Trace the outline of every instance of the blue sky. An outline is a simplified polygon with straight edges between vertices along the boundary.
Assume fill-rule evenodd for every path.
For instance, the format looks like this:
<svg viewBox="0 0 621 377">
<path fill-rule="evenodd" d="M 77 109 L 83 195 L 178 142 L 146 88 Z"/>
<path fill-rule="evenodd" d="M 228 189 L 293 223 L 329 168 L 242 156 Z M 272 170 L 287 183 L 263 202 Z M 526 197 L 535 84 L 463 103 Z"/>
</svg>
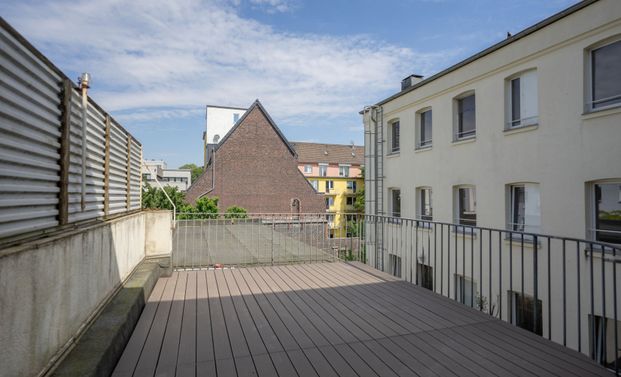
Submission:
<svg viewBox="0 0 621 377">
<path fill-rule="evenodd" d="M 5 0 L 0 5 L 0 14 L 70 77 L 76 79 L 80 72 L 87 71 L 94 77 L 90 95 L 143 143 L 145 158 L 165 159 L 172 168 L 187 162 L 201 163 L 205 104 L 248 107 L 256 97 L 260 99 L 289 140 L 334 143 L 363 142 L 363 134 L 359 110 L 398 91 L 401 78 L 413 73 L 429 76 L 503 39 L 507 31 L 515 33 L 577 2 L 573 0 L 386 0 L 382 1 L 360 0 L 178 0 L 61 0 L 51 1 Z"/>
</svg>

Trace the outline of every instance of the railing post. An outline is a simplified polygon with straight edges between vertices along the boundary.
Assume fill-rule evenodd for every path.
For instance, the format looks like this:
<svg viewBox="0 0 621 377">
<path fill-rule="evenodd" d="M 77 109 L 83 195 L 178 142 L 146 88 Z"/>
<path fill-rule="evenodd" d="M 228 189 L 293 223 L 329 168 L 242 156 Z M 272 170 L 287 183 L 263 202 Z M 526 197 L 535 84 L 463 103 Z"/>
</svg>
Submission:
<svg viewBox="0 0 621 377">
<path fill-rule="evenodd" d="M 131 184 L 130 186 L 131 180 L 131 137 L 128 133 L 127 136 L 127 158 L 126 181 L 126 208 L 128 211 L 131 207 L 131 198 L 130 194 Z"/>
<path fill-rule="evenodd" d="M 539 319 L 537 314 L 539 305 L 538 302 L 538 239 L 535 234 L 533 237 L 533 274 L 534 306 L 533 318 L 534 324 L 534 332 L 537 333 Z M 542 310 L 543 313 L 543 307 Z"/>
<path fill-rule="evenodd" d="M 109 215 L 109 206 L 110 202 L 109 197 L 110 179 L 109 175 L 110 165 L 110 126 L 111 120 L 109 115 L 106 115 L 105 124 L 105 141 L 104 150 L 105 154 L 104 159 L 104 215 L 107 216 Z"/>
<path fill-rule="evenodd" d="M 71 110 L 71 99 L 73 91 L 73 86 L 70 80 L 66 79 L 63 82 L 61 117 L 60 138 L 59 162 L 60 168 L 58 203 L 58 218 L 60 226 L 68 223 L 68 204 L 69 200 L 68 185 L 69 177 L 70 155 L 70 132 Z"/>
</svg>

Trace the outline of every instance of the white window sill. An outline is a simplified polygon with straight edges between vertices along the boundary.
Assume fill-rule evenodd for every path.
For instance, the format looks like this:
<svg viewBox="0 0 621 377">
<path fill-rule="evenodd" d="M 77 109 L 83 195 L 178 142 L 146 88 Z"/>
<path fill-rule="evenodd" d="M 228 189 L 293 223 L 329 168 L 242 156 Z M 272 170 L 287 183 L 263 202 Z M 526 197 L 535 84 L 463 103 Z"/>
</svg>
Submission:
<svg viewBox="0 0 621 377">
<path fill-rule="evenodd" d="M 459 145 L 464 144 L 471 143 L 476 141 L 476 135 L 472 135 L 474 136 L 470 136 L 457 139 L 453 140 L 452 145 Z"/>
<path fill-rule="evenodd" d="M 596 109 L 592 109 L 588 110 L 581 114 L 583 120 L 586 120 L 606 116 L 621 113 L 621 104 L 616 104 L 606 108 Z"/>
<path fill-rule="evenodd" d="M 538 129 L 539 125 L 537 122 L 536 124 L 532 124 L 523 126 L 519 126 L 511 128 L 505 128 L 503 132 L 504 132 L 505 135 L 511 135 L 524 132 L 532 131 Z"/>
<path fill-rule="evenodd" d="M 415 153 L 428 151 L 432 150 L 433 146 L 432 144 L 428 144 L 430 145 L 420 146 L 415 147 Z"/>
<path fill-rule="evenodd" d="M 388 158 L 392 158 L 397 157 L 400 155 L 400 151 L 393 151 L 395 152 L 391 152 L 387 153 L 386 157 Z"/>
</svg>

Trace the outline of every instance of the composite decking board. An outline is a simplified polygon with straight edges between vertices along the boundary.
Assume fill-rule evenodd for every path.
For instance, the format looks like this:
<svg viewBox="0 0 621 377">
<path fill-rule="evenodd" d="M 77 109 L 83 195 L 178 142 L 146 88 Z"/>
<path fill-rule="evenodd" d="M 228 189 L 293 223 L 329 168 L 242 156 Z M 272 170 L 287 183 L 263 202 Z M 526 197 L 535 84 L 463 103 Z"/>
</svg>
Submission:
<svg viewBox="0 0 621 377">
<path fill-rule="evenodd" d="M 222 270 L 215 270 L 214 273 L 215 279 L 219 294 L 225 322 L 233 356 L 235 360 L 245 357 L 250 356 L 250 353 L 244 333 L 228 289 L 228 286 L 224 278 Z"/>
<path fill-rule="evenodd" d="M 593 370 L 589 370 L 585 369 L 585 362 L 587 366 L 591 361 L 586 355 L 573 351 L 561 345 L 548 340 L 527 331 L 515 331 L 512 325 L 502 321 L 493 321 L 489 326 L 489 330 L 502 337 L 510 337 L 517 342 L 522 343 L 523 347 L 527 347 L 560 360 L 573 368 L 577 368 L 581 370 L 585 373 L 593 373 Z M 600 375 L 609 375 L 607 371 L 602 369 L 597 371 Z"/>
<path fill-rule="evenodd" d="M 418 313 L 426 313 L 432 321 L 434 329 L 438 327 L 440 321 L 444 323 L 448 326 L 465 324 L 488 319 L 486 315 L 477 312 L 467 311 L 463 312 L 464 306 L 451 300 L 447 300 L 438 294 L 428 294 L 433 292 L 427 290 L 399 280 L 390 280 L 389 285 L 381 284 L 369 285 L 372 289 L 385 291 L 385 295 L 378 295 L 396 304 L 402 305 L 407 302 L 418 308 Z M 362 282 L 368 281 L 369 282 L 381 283 L 383 281 L 374 275 L 370 276 L 366 276 L 363 274 L 358 274 L 357 278 Z M 439 306 L 447 309 L 444 311 L 431 310 L 430 306 L 435 308 Z M 345 268 L 343 273 L 347 273 L 349 269 Z"/>
<path fill-rule="evenodd" d="M 156 369 L 156 375 L 169 376 L 174 376 L 176 372 L 176 367 L 178 356 L 184 307 L 188 273 L 184 271 L 178 273 L 177 280 L 165 333 Z"/>
<path fill-rule="evenodd" d="M 334 320 L 330 314 L 322 307 L 318 305 L 313 305 L 314 301 L 308 294 L 306 290 L 302 289 L 297 283 L 291 280 L 287 275 L 279 274 L 277 270 L 274 269 L 275 273 L 274 275 L 280 278 L 292 291 L 299 299 L 294 301 L 300 310 L 307 313 L 308 319 L 315 315 L 322 320 L 318 323 L 323 323 L 331 329 L 328 333 L 323 333 L 326 338 L 330 340 L 333 345 L 347 342 L 356 341 L 356 337 L 338 322 Z M 323 330 L 326 328 L 318 325 L 319 330 Z"/>
<path fill-rule="evenodd" d="M 145 376 L 153 376 L 155 372 L 166 330 L 175 289 L 178 279 L 178 273 L 174 271 L 167 284 L 162 295 L 160 304 L 157 309 L 153 324 L 145 341 L 145 345 L 135 368 L 134 375 L 138 377 Z"/>
<path fill-rule="evenodd" d="M 255 298 L 243 279 L 238 270 L 228 270 L 235 281 L 251 316 L 268 352 L 279 352 L 284 350 L 278 338 L 274 332 L 269 322 L 266 318 Z"/>
<path fill-rule="evenodd" d="M 396 322 L 384 310 L 368 300 L 368 297 L 362 298 L 357 295 L 353 292 L 352 286 L 335 283 L 329 276 L 321 275 L 311 267 L 298 265 L 289 267 L 307 275 L 317 282 L 321 282 L 320 286 L 325 289 L 326 292 L 342 302 L 351 310 L 357 313 L 364 313 L 363 318 L 371 318 L 376 321 L 371 321 L 376 329 L 381 332 L 384 336 L 392 336 L 410 333 L 410 330 Z"/>
<path fill-rule="evenodd" d="M 293 316 L 297 320 L 300 326 L 316 347 L 330 344 L 321 332 L 314 326 L 317 325 L 325 325 L 320 319 L 319 317 L 315 317 L 315 324 L 308 319 L 307 315 L 310 314 L 302 311 L 296 306 L 294 301 L 290 297 L 291 292 L 285 285 L 279 285 L 276 280 L 279 276 L 276 274 L 268 274 L 264 276 L 264 280 L 269 287 L 274 291 L 278 290 L 283 293 L 277 297 L 292 317 Z"/>
<path fill-rule="evenodd" d="M 165 278 L 160 278 L 156 283 L 151 294 L 146 303 L 140 318 L 121 357 L 114 370 L 113 376 L 132 375 L 136 366 L 143 349 L 154 319 L 163 292 L 166 285 L 171 279 Z"/>
<path fill-rule="evenodd" d="M 195 376 L 196 359 L 197 347 L 196 348 L 197 334 L 197 278 L 198 274 L 194 273 L 187 273 L 187 280 L 183 314 L 181 326 L 181 331 L 177 363 L 176 376 L 183 377 Z"/>
<path fill-rule="evenodd" d="M 486 376 L 501 375 L 524 376 L 604 376 L 610 373 L 583 355 L 434 293 L 379 272 L 368 273 L 365 269 L 343 263 L 324 263 L 235 269 L 174 272 L 172 277 L 159 279 L 114 373 L 115 377 L 168 375 L 187 376 L 377 376 Z"/>
<path fill-rule="evenodd" d="M 315 300 L 316 304 L 321 306 L 329 312 L 336 321 L 338 321 L 354 335 L 357 341 L 367 340 L 383 336 L 380 332 L 368 325 L 368 323 L 362 321 L 356 314 L 328 295 L 312 281 L 305 276 L 301 276 L 294 271 L 288 270 L 284 266 L 279 268 L 283 273 L 287 275 L 293 280 L 297 281 L 310 296 Z"/>
<path fill-rule="evenodd" d="M 220 299 L 219 293 L 214 274 L 210 271 L 205 271 L 210 314 L 215 359 L 218 360 L 232 359 L 233 355 Z M 219 366 L 217 362 L 215 366 Z"/>
<path fill-rule="evenodd" d="M 264 314 L 271 326 L 285 351 L 289 350 L 300 349 L 299 345 L 286 326 L 283 322 L 278 314 L 272 306 L 268 298 L 257 284 L 253 278 L 248 272 L 250 269 L 239 269 L 240 273 L 252 293 L 256 299 Z"/>
<path fill-rule="evenodd" d="M 206 271 L 196 271 L 194 274 L 196 275 L 197 291 L 196 316 L 197 314 L 196 331 L 196 350 L 197 376 L 200 368 L 204 367 L 211 371 L 211 365 L 215 371 L 215 364 L 209 362 L 215 360 L 214 347 L 212 333 L 212 323 L 210 315 L 210 311 L 209 298 L 207 290 Z"/>
<path fill-rule="evenodd" d="M 242 297 L 238 287 L 230 273 L 230 270 L 224 270 L 223 273 L 232 302 L 248 345 L 249 350 L 252 355 L 266 354 L 267 350 L 249 311 Z"/>
<path fill-rule="evenodd" d="M 417 306 L 412 306 L 409 312 L 405 310 L 388 300 L 385 300 L 382 295 L 369 295 L 368 292 L 375 292 L 375 283 L 367 284 L 357 284 L 347 285 L 347 293 L 350 297 L 354 297 L 358 299 L 358 305 L 364 304 L 368 304 L 392 322 L 399 323 L 403 330 L 407 330 L 407 333 L 432 329 L 434 328 L 426 323 L 432 320 L 429 318 L 424 319 L 424 313 L 420 313 Z M 326 270 L 315 275 L 316 277 L 341 283 L 345 282 L 344 278 L 339 275 L 329 273 L 334 271 Z M 417 313 L 416 317 L 413 313 Z"/>
<path fill-rule="evenodd" d="M 277 296 L 283 294 L 279 290 L 273 291 L 269 285 L 265 281 L 263 274 L 263 270 L 259 268 L 248 270 L 255 280 L 255 282 L 259 285 L 274 309 L 298 344 L 300 348 L 304 348 L 313 347 L 314 345 L 312 341 L 303 330 L 296 319 L 289 313 L 279 300 Z"/>
</svg>

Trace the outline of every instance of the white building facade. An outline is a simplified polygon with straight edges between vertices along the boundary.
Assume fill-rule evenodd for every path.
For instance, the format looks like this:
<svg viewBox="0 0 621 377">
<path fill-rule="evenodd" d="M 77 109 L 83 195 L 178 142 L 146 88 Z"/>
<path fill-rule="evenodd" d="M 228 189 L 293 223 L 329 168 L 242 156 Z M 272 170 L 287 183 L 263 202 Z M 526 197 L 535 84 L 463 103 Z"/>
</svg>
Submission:
<svg viewBox="0 0 621 377">
<path fill-rule="evenodd" d="M 205 127 L 205 131 L 203 135 L 204 147 L 204 166 L 206 166 L 209 155 L 208 147 L 217 145 L 222 139 L 244 114 L 248 110 L 244 108 L 210 105 L 206 105 Z"/>
<path fill-rule="evenodd" d="M 143 184 L 148 184 L 153 187 L 159 187 L 157 180 L 163 186 L 175 187 L 180 191 L 184 192 L 191 184 L 191 170 L 187 169 L 168 169 L 165 161 L 161 160 L 145 160 L 142 168 Z"/>
<path fill-rule="evenodd" d="M 363 111 L 365 134 L 367 214 L 382 215 L 584 239 L 621 245 L 621 2 L 612 0 L 582 2 L 421 82 L 414 75 L 402 91 Z M 507 287 L 524 287 L 521 294 L 540 298 L 540 332 L 554 340 L 585 352 L 595 352 L 594 340 L 609 342 L 620 325 L 613 324 L 613 289 L 621 293 L 618 281 L 612 280 L 612 263 L 591 262 L 602 271 L 607 291 L 593 300 L 599 309 L 590 312 L 590 289 L 577 280 L 576 271 L 582 271 L 582 279 L 589 277 L 590 256 L 584 243 L 579 244 L 579 257 L 574 250 L 566 265 L 577 266 L 561 279 L 560 244 L 539 240 L 541 250 L 552 249 L 550 263 L 544 258 L 537 267 L 549 271 L 551 283 L 533 287 L 533 254 L 533 241 L 527 237 L 525 254 L 505 255 L 513 245 L 504 232 L 499 241 L 483 238 L 483 231 L 473 230 L 472 235 L 455 232 L 455 265 L 448 268 L 426 259 L 425 268 L 443 273 L 450 296 L 465 285 L 479 295 L 486 294 L 488 303 L 497 300 L 502 312 L 499 316 L 508 321 L 517 314 Z M 384 258 L 380 262 L 401 275 L 410 279 L 420 271 L 417 254 L 409 265 L 406 255 L 374 254 L 372 249 L 369 258 Z M 571 287 L 581 286 L 582 297 L 573 297 L 561 307 L 560 281 Z M 476 258 L 479 242 L 483 250 L 492 250 L 501 262 L 493 275 L 485 268 L 493 256 Z M 602 332 L 612 332 L 605 341 L 592 330 L 595 317 L 609 320 Z M 523 256 L 526 261 L 525 277 L 510 275 L 508 265 L 513 262 L 518 266 Z M 375 241 L 387 242 L 394 236 L 387 232 L 392 225 L 388 224 Z M 602 358 L 609 360 L 619 356 L 611 344 Z M 437 241 L 440 236 L 428 227 L 424 236 Z M 574 316 L 563 324 L 552 324 L 552 318 Z M 495 288 L 489 295 L 483 287 L 489 280 Z M 607 308 L 601 307 L 602 297 L 606 298 Z M 474 260 L 467 255 L 474 251 Z"/>
</svg>

